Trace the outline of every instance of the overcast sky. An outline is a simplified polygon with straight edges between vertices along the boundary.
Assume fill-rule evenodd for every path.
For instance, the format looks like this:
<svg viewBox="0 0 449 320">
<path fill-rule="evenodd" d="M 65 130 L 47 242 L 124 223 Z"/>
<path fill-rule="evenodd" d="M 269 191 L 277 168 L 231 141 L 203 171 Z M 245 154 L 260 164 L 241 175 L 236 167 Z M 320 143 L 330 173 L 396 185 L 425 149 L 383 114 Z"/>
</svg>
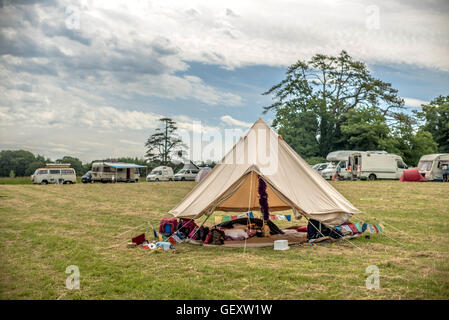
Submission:
<svg viewBox="0 0 449 320">
<path fill-rule="evenodd" d="M 382 1 L 247 1 L 110 1 L 95 0 L 73 1 L 12 1 L 2 0 L 0 6 L 0 149 L 25 149 L 55 159 L 64 155 L 72 155 L 84 161 L 121 156 L 143 157 L 145 140 L 153 131 L 162 115 L 174 118 L 182 129 L 191 130 L 193 121 L 201 121 L 203 132 L 208 133 L 230 128 L 245 129 L 259 117 L 269 122 L 273 114 L 262 115 L 263 107 L 270 103 L 270 98 L 260 94 L 283 78 L 287 66 L 300 59 L 307 59 L 317 53 L 336 54 L 343 49 L 357 59 L 365 61 L 375 76 L 391 83 L 405 100 L 408 107 L 415 108 L 441 94 L 449 95 L 449 2 L 444 0 Z"/>
</svg>

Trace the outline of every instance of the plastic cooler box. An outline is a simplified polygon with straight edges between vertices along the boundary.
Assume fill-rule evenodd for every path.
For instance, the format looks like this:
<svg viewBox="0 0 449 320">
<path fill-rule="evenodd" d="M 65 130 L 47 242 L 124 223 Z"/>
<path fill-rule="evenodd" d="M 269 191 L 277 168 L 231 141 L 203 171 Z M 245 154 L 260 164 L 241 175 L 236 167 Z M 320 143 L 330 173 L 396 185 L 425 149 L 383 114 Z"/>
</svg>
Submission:
<svg viewBox="0 0 449 320">
<path fill-rule="evenodd" d="M 274 250 L 288 250 L 289 248 L 288 244 L 288 240 L 277 240 L 275 241 L 274 242 Z"/>
</svg>

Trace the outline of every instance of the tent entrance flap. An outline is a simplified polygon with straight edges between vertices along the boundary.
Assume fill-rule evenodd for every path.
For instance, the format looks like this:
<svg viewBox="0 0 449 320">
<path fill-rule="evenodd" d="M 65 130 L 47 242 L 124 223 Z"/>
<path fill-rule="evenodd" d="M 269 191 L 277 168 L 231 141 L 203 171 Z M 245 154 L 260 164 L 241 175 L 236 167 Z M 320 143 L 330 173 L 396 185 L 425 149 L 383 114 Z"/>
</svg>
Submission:
<svg viewBox="0 0 449 320">
<path fill-rule="evenodd" d="M 244 181 L 236 191 L 226 200 L 215 208 L 216 211 L 223 211 L 247 212 L 249 207 L 251 210 L 260 210 L 258 190 L 258 183 L 259 175 L 253 171 L 247 175 Z M 279 211 L 291 209 L 291 207 L 283 201 L 276 195 L 267 183 L 268 204 L 271 211 Z M 251 193 L 251 200 L 249 198 Z M 250 192 L 251 188 L 253 192 Z"/>
</svg>

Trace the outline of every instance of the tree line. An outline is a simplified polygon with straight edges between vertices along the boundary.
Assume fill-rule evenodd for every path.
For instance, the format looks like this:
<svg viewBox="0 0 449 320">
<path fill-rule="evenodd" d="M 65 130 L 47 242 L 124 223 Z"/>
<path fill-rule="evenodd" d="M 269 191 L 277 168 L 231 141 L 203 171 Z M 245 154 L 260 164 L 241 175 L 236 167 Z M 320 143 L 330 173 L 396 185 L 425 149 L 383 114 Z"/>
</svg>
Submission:
<svg viewBox="0 0 449 320">
<path fill-rule="evenodd" d="M 383 150 L 400 155 L 409 166 L 416 166 L 421 155 L 438 152 L 445 153 L 449 152 L 449 95 L 440 95 L 417 111 L 411 112 L 404 107 L 404 100 L 398 96 L 398 91 L 390 84 L 372 76 L 365 63 L 355 60 L 344 50 L 338 56 L 318 54 L 307 61 L 298 61 L 287 69 L 285 79 L 268 90 L 263 94 L 272 96 L 274 103 L 264 108 L 264 112 L 273 111 L 275 115 L 272 125 L 289 145 L 311 164 L 324 161 L 329 152 L 337 150 Z M 169 118 L 160 118 L 162 128 L 157 128 L 144 144 L 147 149 L 144 159 L 126 157 L 115 159 L 102 159 L 105 161 L 134 163 L 148 167 L 148 172 L 160 165 L 167 165 L 173 167 L 175 172 L 182 168 L 185 157 L 186 147 L 178 135 L 176 122 Z M 2 150 L 0 154 L 0 176 L 30 176 L 37 168 L 44 167 L 46 163 L 69 163 L 79 176 L 91 169 L 92 162 L 83 164 L 77 157 L 65 156 L 54 161 L 41 155 L 36 155 L 26 150 Z M 199 165 L 214 167 L 215 162 L 208 161 Z"/>
<path fill-rule="evenodd" d="M 310 163 L 322 161 L 329 152 L 337 150 L 383 150 L 400 155 L 408 165 L 416 166 L 421 155 L 439 152 L 449 152 L 449 95 L 437 97 L 418 111 L 410 112 L 404 105 L 404 100 L 398 96 L 398 91 L 391 84 L 373 77 L 364 62 L 354 60 L 347 52 L 343 51 L 337 56 L 318 54 L 307 61 L 300 60 L 287 69 L 285 79 L 268 90 L 263 94 L 272 96 L 274 103 L 264 108 L 264 112 L 273 111 L 275 115 L 272 125 L 290 146 Z"/>
</svg>

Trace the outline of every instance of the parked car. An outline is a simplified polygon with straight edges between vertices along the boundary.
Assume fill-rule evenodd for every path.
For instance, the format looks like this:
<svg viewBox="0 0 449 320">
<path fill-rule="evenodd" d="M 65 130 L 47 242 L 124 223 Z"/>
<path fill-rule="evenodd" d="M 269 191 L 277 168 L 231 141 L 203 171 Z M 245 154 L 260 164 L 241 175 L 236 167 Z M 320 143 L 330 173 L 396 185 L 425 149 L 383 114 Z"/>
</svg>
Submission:
<svg viewBox="0 0 449 320">
<path fill-rule="evenodd" d="M 173 170 L 171 167 L 165 166 L 159 166 L 154 169 L 147 175 L 146 180 L 147 182 L 154 181 L 172 181 L 173 179 Z"/>
<path fill-rule="evenodd" d="M 338 166 L 340 169 L 340 176 L 345 177 L 347 173 L 347 162 L 349 155 L 358 151 L 350 150 L 339 150 L 337 151 L 331 152 L 327 155 L 326 160 L 330 161 L 325 169 L 324 169 L 319 172 L 323 178 L 331 180 L 334 175 L 337 171 Z"/>
<path fill-rule="evenodd" d="M 92 181 L 92 175 L 90 170 L 85 173 L 87 174 L 84 174 L 81 178 L 81 182 L 84 183 L 91 183 Z"/>
<path fill-rule="evenodd" d="M 174 180 L 177 181 L 195 181 L 196 175 L 198 174 L 199 170 L 197 169 L 182 169 L 174 175 Z"/>
<path fill-rule="evenodd" d="M 345 166 L 346 161 L 334 161 L 330 163 L 329 163 L 327 167 L 319 172 L 324 179 L 331 180 L 335 173 L 336 173 L 338 165 Z"/>
<path fill-rule="evenodd" d="M 54 183 L 69 184 L 76 183 L 76 173 L 74 169 L 70 168 L 70 164 L 47 164 L 45 168 L 41 168 L 37 169 L 31 177 L 32 184 L 56 184 Z"/>
<path fill-rule="evenodd" d="M 316 164 L 312 167 L 315 171 L 320 172 L 328 167 L 330 163 L 318 163 L 320 164 Z"/>
</svg>

